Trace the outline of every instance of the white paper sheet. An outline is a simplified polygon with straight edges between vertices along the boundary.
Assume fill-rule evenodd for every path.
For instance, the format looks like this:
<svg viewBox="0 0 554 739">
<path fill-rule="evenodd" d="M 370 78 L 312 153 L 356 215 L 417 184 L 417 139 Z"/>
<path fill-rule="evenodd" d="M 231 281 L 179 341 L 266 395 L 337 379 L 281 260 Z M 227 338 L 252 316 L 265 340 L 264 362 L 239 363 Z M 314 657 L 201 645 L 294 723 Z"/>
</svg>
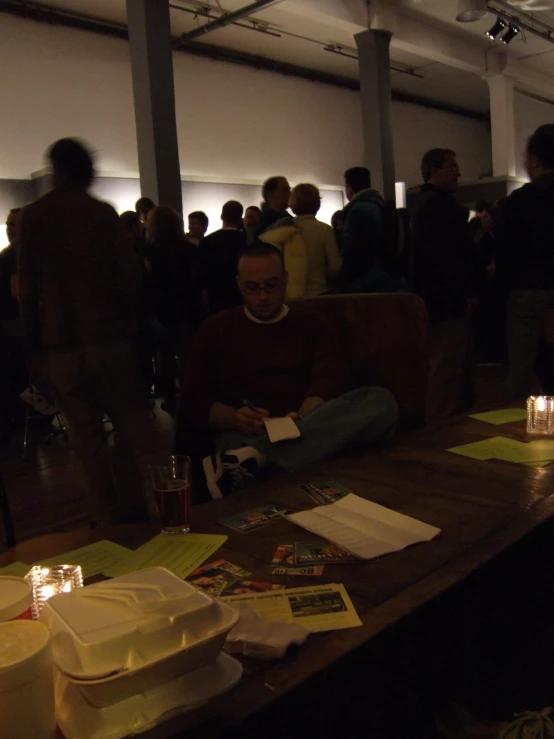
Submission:
<svg viewBox="0 0 554 739">
<path fill-rule="evenodd" d="M 265 418 L 264 422 L 269 439 L 272 444 L 280 441 L 296 439 L 300 437 L 301 433 L 293 419 L 288 417 L 279 417 L 266 419 Z"/>
<path fill-rule="evenodd" d="M 413 544 L 431 540 L 440 533 L 439 529 L 350 493 L 336 503 L 289 515 L 287 518 L 298 525 L 333 542 L 362 559 L 369 559 L 403 549 Z"/>
</svg>

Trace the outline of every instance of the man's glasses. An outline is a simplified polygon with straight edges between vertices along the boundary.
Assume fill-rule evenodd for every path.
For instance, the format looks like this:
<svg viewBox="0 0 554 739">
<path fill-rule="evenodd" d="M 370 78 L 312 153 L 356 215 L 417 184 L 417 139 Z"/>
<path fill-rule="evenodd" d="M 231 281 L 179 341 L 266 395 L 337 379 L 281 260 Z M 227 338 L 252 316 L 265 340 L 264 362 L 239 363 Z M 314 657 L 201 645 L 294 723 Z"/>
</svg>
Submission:
<svg viewBox="0 0 554 739">
<path fill-rule="evenodd" d="M 263 291 L 269 294 L 275 292 L 281 288 L 281 279 L 275 278 L 268 281 L 262 284 L 251 282 L 246 282 L 241 285 L 241 290 L 244 294 L 251 295 L 258 295 Z"/>
</svg>

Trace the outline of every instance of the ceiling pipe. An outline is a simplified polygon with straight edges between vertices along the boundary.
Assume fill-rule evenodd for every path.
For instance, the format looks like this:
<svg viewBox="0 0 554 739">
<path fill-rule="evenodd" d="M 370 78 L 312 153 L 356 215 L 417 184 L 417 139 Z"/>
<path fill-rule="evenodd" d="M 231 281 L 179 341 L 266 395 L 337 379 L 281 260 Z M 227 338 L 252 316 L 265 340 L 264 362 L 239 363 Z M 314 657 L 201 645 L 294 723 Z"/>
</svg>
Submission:
<svg viewBox="0 0 554 739">
<path fill-rule="evenodd" d="M 192 43 L 181 47 L 180 51 L 191 55 L 245 66 L 257 70 L 265 70 L 270 72 L 335 86 L 354 91 L 359 91 L 360 85 L 358 80 L 343 77 L 270 59 L 207 44 Z M 127 26 L 61 10 L 50 6 L 27 2 L 23 0 L 0 0 L 0 13 L 7 13 L 20 17 L 113 37 L 128 40 L 128 31 Z M 450 113 L 490 124 L 490 117 L 488 113 L 480 112 L 455 105 L 392 90 L 392 99 L 399 102 L 407 103 Z"/>
<path fill-rule="evenodd" d="M 267 8 L 282 1 L 283 0 L 258 0 L 233 12 L 226 13 L 217 19 L 210 22 L 191 31 L 185 33 L 180 36 L 180 43 L 184 43 L 224 27 L 263 9 Z"/>
</svg>

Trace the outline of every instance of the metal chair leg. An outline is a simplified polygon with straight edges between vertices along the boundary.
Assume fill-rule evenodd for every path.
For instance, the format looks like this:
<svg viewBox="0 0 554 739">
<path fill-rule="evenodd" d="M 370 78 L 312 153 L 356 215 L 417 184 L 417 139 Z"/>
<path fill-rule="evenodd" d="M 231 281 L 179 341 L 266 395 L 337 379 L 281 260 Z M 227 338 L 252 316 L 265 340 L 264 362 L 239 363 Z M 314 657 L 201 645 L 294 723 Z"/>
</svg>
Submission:
<svg viewBox="0 0 554 739">
<path fill-rule="evenodd" d="M 25 419 L 23 440 L 22 451 L 22 460 L 25 460 L 27 449 L 28 440 L 29 424 L 31 410 L 30 406 L 26 404 L 26 408 Z"/>
</svg>

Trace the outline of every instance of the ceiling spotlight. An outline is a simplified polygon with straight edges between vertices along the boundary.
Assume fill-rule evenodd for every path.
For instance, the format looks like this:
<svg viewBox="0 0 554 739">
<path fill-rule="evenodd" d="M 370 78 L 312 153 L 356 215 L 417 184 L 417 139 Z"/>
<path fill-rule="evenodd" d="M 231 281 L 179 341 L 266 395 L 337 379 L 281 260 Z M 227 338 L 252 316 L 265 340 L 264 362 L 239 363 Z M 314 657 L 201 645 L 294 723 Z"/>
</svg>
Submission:
<svg viewBox="0 0 554 739">
<path fill-rule="evenodd" d="M 487 0 L 458 0 L 458 8 L 456 18 L 457 22 L 471 22 L 480 20 L 487 15 Z"/>
<path fill-rule="evenodd" d="M 518 27 L 511 23 L 509 25 L 508 31 L 501 37 L 501 41 L 506 45 L 510 43 L 520 32 Z"/>
<path fill-rule="evenodd" d="M 504 30 L 507 25 L 505 21 L 498 17 L 497 20 L 493 27 L 488 31 L 485 35 L 492 40 L 495 40 L 498 35 Z"/>
</svg>

